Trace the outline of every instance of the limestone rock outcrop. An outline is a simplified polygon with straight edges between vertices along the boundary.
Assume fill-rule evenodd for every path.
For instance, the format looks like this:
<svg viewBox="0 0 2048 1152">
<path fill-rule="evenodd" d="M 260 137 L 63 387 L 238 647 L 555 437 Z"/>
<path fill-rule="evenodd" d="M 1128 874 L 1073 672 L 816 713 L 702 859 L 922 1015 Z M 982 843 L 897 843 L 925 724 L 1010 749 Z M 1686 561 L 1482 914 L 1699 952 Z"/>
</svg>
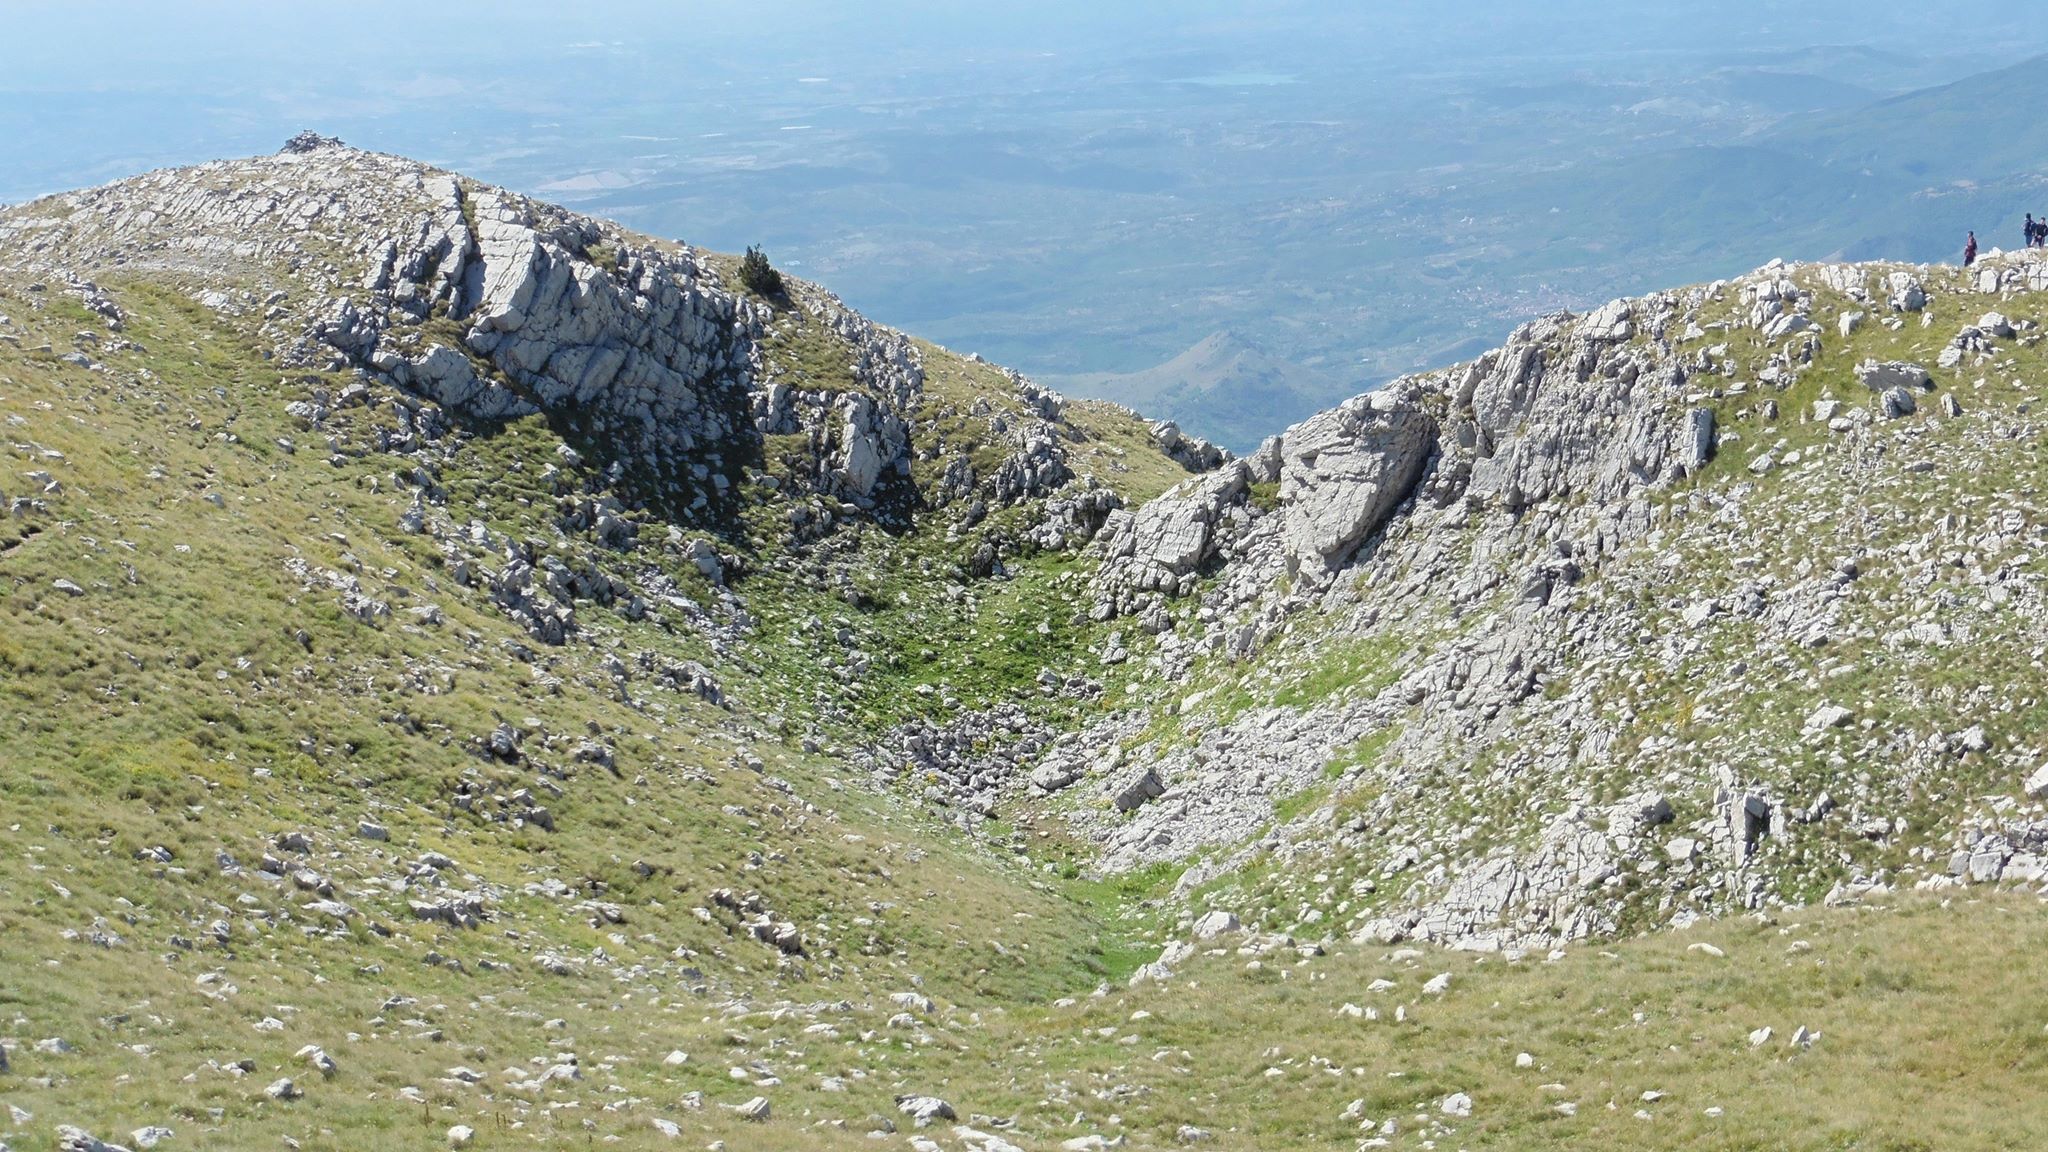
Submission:
<svg viewBox="0 0 2048 1152">
<path fill-rule="evenodd" d="M 1304 675 L 1359 645 L 1374 654 L 1346 667 L 1348 679 L 1373 685 L 1357 694 L 1240 711 L 1211 709 L 1208 690 L 1187 692 L 1174 708 L 1200 737 L 1184 745 L 1145 746 L 1145 724 L 1120 716 L 1096 722 L 1081 743 L 1125 750 L 1146 775 L 1106 780 L 1107 805 L 1072 810 L 1112 871 L 1203 854 L 1177 886 L 1189 894 L 1257 860 L 1372 858 L 1378 885 L 1409 894 L 1348 930 L 1361 937 L 1514 948 L 1612 931 L 1618 916 L 1606 886 L 1664 843 L 1672 806 L 1662 798 L 1612 813 L 1564 804 L 1527 810 L 1520 847 L 1458 860 L 1442 840 L 1427 850 L 1414 813 L 1474 802 L 1479 791 L 1571 778 L 1572 744 L 1495 748 L 1503 764 L 1450 796 L 1428 765 L 1465 764 L 1525 712 L 1543 711 L 1597 760 L 1613 725 L 1572 698 L 1551 705 L 1543 693 L 1570 666 L 1639 642 L 1626 614 L 1583 616 L 1602 570 L 1643 543 L 1659 523 L 1655 502 L 1710 465 L 1733 441 L 1698 374 L 1719 365 L 1671 350 L 1690 317 L 1715 306 L 1762 313 L 1760 328 L 1816 307 L 1805 281 L 1778 267 L 1742 283 L 1613 302 L 1587 316 L 1554 315 L 1519 328 L 1501 348 L 1459 368 L 1407 378 L 1289 428 L 1243 461 L 1243 483 L 1228 469 L 1111 519 L 1096 613 L 1130 615 L 1159 640 L 1150 665 L 1167 679 L 1183 679 L 1203 654 L 1226 652 L 1247 682 Z M 1313 807 L 1282 835 L 1258 835 L 1275 817 L 1275 798 L 1323 789 L 1350 749 L 1388 739 L 1398 747 L 1363 808 Z M 1682 837 L 1695 857 L 1729 858 L 1741 836 L 1726 820 L 1691 813 Z M 1770 365 L 1788 383 L 1805 362 L 1777 351 Z M 1779 348 L 1804 348 L 1812 325 L 1781 331 Z M 1764 612 L 1762 589 L 1725 612 Z M 1292 631 L 1318 639 L 1263 655 Z"/>
<path fill-rule="evenodd" d="M 1424 409 L 1389 392 L 1359 397 L 1317 415 L 1287 431 L 1280 439 L 1280 496 L 1283 542 L 1290 572 L 1321 580 L 1341 569 L 1364 540 L 1380 528 L 1411 491 L 1431 459 L 1438 430 L 1436 422 Z"/>
<path fill-rule="evenodd" d="M 307 136 L 274 156 L 161 172 L 33 205 L 0 224 L 0 240 L 52 267 L 144 267 L 215 285 L 194 295 L 229 316 L 261 311 L 288 364 L 365 370 L 445 410 L 455 423 L 492 423 L 538 414 L 598 452 L 662 504 L 702 514 L 725 506 L 764 437 L 779 430 L 808 434 L 828 464 L 816 479 L 822 492 L 866 501 L 888 476 L 907 474 L 907 419 L 922 398 L 923 366 L 909 338 L 866 321 L 821 290 L 792 282 L 791 302 L 850 347 L 851 390 L 831 391 L 763 379 L 763 344 L 778 319 L 768 303 L 739 291 L 714 261 L 686 246 L 657 242 L 541 202 L 468 182 L 418 163 Z M 248 299 L 249 282 L 275 287 L 263 300 Z"/>
<path fill-rule="evenodd" d="M 1114 581 L 1129 590 L 1176 593 L 1215 554 L 1216 528 L 1224 513 L 1246 493 L 1250 470 L 1240 461 L 1182 484 L 1170 492 L 1131 511 L 1112 512 L 1101 533 L 1104 581 Z"/>
</svg>

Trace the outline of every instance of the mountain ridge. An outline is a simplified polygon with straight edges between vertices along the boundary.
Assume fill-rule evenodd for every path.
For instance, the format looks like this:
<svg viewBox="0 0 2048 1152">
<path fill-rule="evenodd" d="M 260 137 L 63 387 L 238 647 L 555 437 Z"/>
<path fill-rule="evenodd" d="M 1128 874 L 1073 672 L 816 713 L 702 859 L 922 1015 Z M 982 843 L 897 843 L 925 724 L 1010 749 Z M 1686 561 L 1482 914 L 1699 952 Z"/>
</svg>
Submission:
<svg viewBox="0 0 2048 1152">
<path fill-rule="evenodd" d="M 29 1110 L 95 1128 L 169 1121 L 231 1144 L 340 1131 L 370 1147 L 415 1146 L 400 1112 L 458 1143 L 605 1137 L 656 1148 L 685 1133 L 770 1148 L 924 1141 L 975 1152 L 1111 1146 L 1319 1147 L 1349 1137 L 1522 1145 L 1623 1138 L 1591 1103 L 1615 1072 L 1575 1065 L 1569 1113 L 1441 1038 L 1536 1026 L 1548 1061 L 1583 1020 L 1486 1008 L 1551 977 L 1598 984 L 1592 949 L 1658 927 L 1775 955 L 1763 917 L 1807 917 L 1835 970 L 1863 972 L 1853 917 L 1940 918 L 1933 899 L 2039 886 L 2048 836 L 2038 766 L 2041 521 L 2035 402 L 2048 261 L 2013 253 L 1973 268 L 1773 263 L 1739 278 L 1531 320 L 1497 350 L 1316 412 L 1241 458 L 870 323 L 799 279 L 772 300 L 736 288 L 736 264 L 413 164 L 308 136 L 279 156 L 168 171 L 0 211 L 0 414 L 14 458 L 0 530 L 0 684 L 15 714 L 0 743 L 7 929 L 76 979 L 46 990 L 10 961 Z M 1273 1117 L 1268 1028 L 1310 1052 L 1353 1053 Z M 1737 1109 L 1792 1107 L 1765 1085 L 1738 1101 L 1706 1056 L 1665 1069 Z M 1658 936 L 1611 946 L 1638 989 L 1687 953 Z M 1687 1009 L 1647 1027 L 1660 1052 L 1697 1027 L 1745 1053 L 1744 1036 Z M 1421 963 L 1463 973 L 1379 1010 L 1366 981 L 1422 984 Z M 1364 1067 L 1419 1067 L 1418 1084 L 1367 1089 Z M 1132 1059 L 1121 1038 L 1165 1036 L 1158 1060 Z M 1182 1102 L 1197 1063 L 1216 1096 Z M 1306 1003 L 1315 1019 L 1238 1019 Z"/>
</svg>

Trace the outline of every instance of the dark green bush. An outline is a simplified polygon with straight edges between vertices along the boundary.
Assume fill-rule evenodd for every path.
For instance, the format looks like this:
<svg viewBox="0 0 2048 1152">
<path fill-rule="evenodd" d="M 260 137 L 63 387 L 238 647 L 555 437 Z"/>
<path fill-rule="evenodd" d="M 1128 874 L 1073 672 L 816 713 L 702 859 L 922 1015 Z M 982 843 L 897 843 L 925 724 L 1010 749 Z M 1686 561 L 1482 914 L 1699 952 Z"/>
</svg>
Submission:
<svg viewBox="0 0 2048 1152">
<path fill-rule="evenodd" d="M 738 275 L 741 283 L 748 291 L 763 297 L 775 297 L 781 294 L 784 286 L 781 274 L 771 264 L 758 247 L 749 247 L 741 262 Z"/>
</svg>

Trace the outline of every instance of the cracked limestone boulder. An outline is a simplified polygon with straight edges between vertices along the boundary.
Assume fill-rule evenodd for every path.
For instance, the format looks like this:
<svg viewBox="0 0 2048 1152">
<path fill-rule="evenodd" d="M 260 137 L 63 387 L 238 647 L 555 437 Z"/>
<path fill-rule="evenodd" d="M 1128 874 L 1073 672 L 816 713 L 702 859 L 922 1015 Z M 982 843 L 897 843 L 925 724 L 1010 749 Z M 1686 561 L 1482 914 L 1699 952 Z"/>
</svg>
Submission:
<svg viewBox="0 0 2048 1152">
<path fill-rule="evenodd" d="M 1888 274 L 1885 282 L 1888 304 L 1894 311 L 1907 312 L 1919 312 L 1927 306 L 1928 298 L 1923 286 L 1913 274 L 1901 271 Z"/>
<path fill-rule="evenodd" d="M 1179 592 L 1182 579 L 1194 573 L 1214 553 L 1215 526 L 1227 509 L 1242 500 L 1249 487 L 1249 471 L 1242 461 L 1232 461 L 1217 471 L 1184 483 L 1133 512 L 1111 512 L 1101 535 L 1106 538 L 1104 576 L 1114 584 L 1145 591 Z"/>
<path fill-rule="evenodd" d="M 836 461 L 837 475 L 844 490 L 857 497 L 870 497 L 886 469 L 897 466 L 907 449 L 908 434 L 900 419 L 882 409 L 867 394 L 851 393 L 842 399 L 843 422 L 839 432 L 840 450 Z"/>
<path fill-rule="evenodd" d="M 1421 478 L 1431 456 L 1438 429 L 1429 413 L 1397 396 L 1382 392 L 1355 398 L 1291 428 L 1281 437 L 1280 498 L 1283 544 L 1289 571 L 1318 581 L 1340 571 L 1364 541 L 1383 526 Z"/>
<path fill-rule="evenodd" d="M 1624 342 L 1632 338 L 1633 332 L 1630 303 L 1625 299 L 1617 299 L 1588 315 L 1582 323 L 1581 334 L 1586 339 L 1604 342 Z"/>
<path fill-rule="evenodd" d="M 1149 801 L 1165 794 L 1167 788 L 1152 766 L 1144 766 L 1131 770 L 1119 779 L 1113 790 L 1113 801 L 1118 811 L 1126 812 L 1134 811 Z"/>
<path fill-rule="evenodd" d="M 1933 377 L 1925 367 L 1917 364 L 1896 361 L 1884 362 L 1868 360 L 1858 364 L 1856 370 L 1859 382 L 1872 393 L 1883 393 L 1898 388 L 1927 391 L 1934 387 Z"/>
</svg>

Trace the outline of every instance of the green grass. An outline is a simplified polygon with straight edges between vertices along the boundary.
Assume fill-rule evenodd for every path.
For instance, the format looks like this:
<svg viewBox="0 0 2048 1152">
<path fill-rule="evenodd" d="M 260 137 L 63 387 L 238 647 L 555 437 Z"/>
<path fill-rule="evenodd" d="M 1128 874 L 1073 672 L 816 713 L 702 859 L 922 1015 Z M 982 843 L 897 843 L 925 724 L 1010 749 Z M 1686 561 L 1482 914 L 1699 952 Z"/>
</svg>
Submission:
<svg viewBox="0 0 2048 1152">
<path fill-rule="evenodd" d="M 1273 703 L 1282 707 L 1305 708 L 1339 696 L 1362 697 L 1374 695 L 1396 681 L 1400 673 L 1399 657 L 1405 646 L 1395 638 L 1371 638 L 1314 646 L 1315 665 L 1306 675 L 1294 678 L 1273 696 Z"/>
<path fill-rule="evenodd" d="M 435 1144 L 448 1124 L 469 1123 L 502 1148 L 589 1139 L 627 1148 L 671 1147 L 651 1126 L 661 1116 L 697 1139 L 768 1149 L 867 1147 L 865 1116 L 894 1115 L 893 1094 L 934 1091 L 963 1109 L 1014 1120 L 1009 1138 L 1031 1149 L 1094 1131 L 1143 1147 L 1174 1147 L 1182 1124 L 1210 1129 L 1219 1148 L 1274 1150 L 1329 1148 L 1394 1119 L 1396 1147 L 1428 1140 L 1474 1148 L 1985 1148 L 2025 1145 L 2043 1134 L 2033 1110 L 2015 1107 L 2048 1061 L 2048 1000 L 2040 996 L 2048 922 L 2037 899 L 1999 898 L 1953 904 L 1904 896 L 1878 909 L 1827 911 L 1571 950 L 1562 961 L 1425 953 L 1412 962 L 1349 947 L 1307 961 L 1284 949 L 1250 963 L 1228 951 L 1186 963 L 1174 983 L 1058 1006 L 1017 1002 L 977 1018 L 947 1006 L 921 1031 L 886 1028 L 882 1009 L 821 1013 L 718 1010 L 686 992 L 607 977 L 541 978 L 522 968 L 464 975 L 419 963 L 424 943 L 351 937 L 253 947 L 179 966 L 57 940 L 47 925 L 12 918 L 8 932 L 51 958 L 45 980 L 9 984 L 0 1004 L 17 1022 L 11 1101 L 39 1118 L 20 1138 L 45 1130 L 41 1117 L 82 1119 L 107 1136 L 147 1123 L 168 1123 L 187 1141 L 240 1148 L 291 1136 L 316 1148 L 394 1149 Z M 532 1095 L 506 1090 L 504 1070 L 562 1050 L 580 1054 L 585 1078 Z M 511 950 L 489 931 L 433 941 L 470 960 Z M 750 1127 L 717 1109 L 760 1093 L 775 1102 L 771 1123 Z M 341 1068 L 325 1080 L 292 1058 L 302 1043 L 322 1044 Z M 285 1106 L 262 1100 L 261 1087 L 292 1074 L 308 1097 Z M 725 1071 L 758 1060 L 784 1085 L 760 1090 Z M 43 1056 L 18 1041 L 61 1035 L 79 1048 L 72 1056 Z M 1471 1118 L 1445 1117 L 1438 1104 L 1454 1091 L 1473 1098 Z M 258 1069 L 239 1079 L 204 1065 L 243 1057 Z M 480 1087 L 445 1080 L 458 1063 L 488 1074 Z M 1454 977 L 1444 996 L 1423 995 L 1420 984 L 1441 971 Z M 819 1080 L 857 1071 L 845 1092 L 823 1091 Z M 1822 1034 L 1810 1049 L 1788 1045 L 1801 1026 Z M 418 1001 L 392 1011 L 380 1006 L 396 991 Z M 1375 1010 L 1377 1021 L 1341 1014 L 1345 1003 Z M 705 1110 L 679 1106 L 686 1092 L 704 1093 Z M 1749 1031 L 1769 1026 L 1774 1038 L 1752 1049 Z M 286 1021 L 281 1033 L 254 1029 L 265 1016 Z M 692 1056 L 681 1068 L 661 1063 L 672 1049 Z M 1115 1107 L 1092 1104 L 1093 1093 L 1115 1089 Z M 422 1089 L 423 1104 L 395 1098 L 408 1085 Z M 1724 956 L 1688 950 L 1711 942 Z"/>
<path fill-rule="evenodd" d="M 1274 819 L 1281 824 L 1291 823 L 1322 805 L 1329 797 L 1329 789 L 1323 785 L 1318 784 L 1299 790 L 1274 802 Z"/>
<path fill-rule="evenodd" d="M 778 312 L 762 345 L 764 351 L 777 367 L 773 380 L 801 390 L 827 392 L 845 392 L 857 387 L 848 346 L 822 322 L 800 307 Z"/>
</svg>

